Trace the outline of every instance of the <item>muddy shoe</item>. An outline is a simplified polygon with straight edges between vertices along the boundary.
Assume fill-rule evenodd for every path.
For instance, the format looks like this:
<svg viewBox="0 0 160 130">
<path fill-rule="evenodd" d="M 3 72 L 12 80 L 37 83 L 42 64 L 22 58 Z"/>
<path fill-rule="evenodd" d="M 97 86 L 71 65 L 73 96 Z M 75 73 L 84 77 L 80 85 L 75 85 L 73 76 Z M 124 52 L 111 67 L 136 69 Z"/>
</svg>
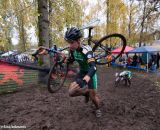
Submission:
<svg viewBox="0 0 160 130">
<path fill-rule="evenodd" d="M 96 117 L 99 118 L 102 116 L 102 113 L 100 109 L 97 109 L 95 112 Z"/>
</svg>

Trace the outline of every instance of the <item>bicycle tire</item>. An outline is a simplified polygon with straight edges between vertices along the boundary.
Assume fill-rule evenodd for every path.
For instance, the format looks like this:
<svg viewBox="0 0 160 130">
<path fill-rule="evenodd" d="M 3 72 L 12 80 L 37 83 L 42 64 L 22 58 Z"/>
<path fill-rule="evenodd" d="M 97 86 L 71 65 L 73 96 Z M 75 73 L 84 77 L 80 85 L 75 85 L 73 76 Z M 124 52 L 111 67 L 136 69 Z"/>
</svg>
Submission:
<svg viewBox="0 0 160 130">
<path fill-rule="evenodd" d="M 58 69 L 59 64 L 57 63 L 56 63 L 54 64 L 53 65 L 50 70 L 47 84 L 48 91 L 51 93 L 55 93 L 56 92 L 62 88 L 66 79 L 67 74 L 68 70 L 68 66 L 66 63 L 65 66 L 66 67 L 64 70 L 64 67 L 61 71 L 59 67 Z"/>
<path fill-rule="evenodd" d="M 121 39 L 122 48 L 120 52 L 119 51 L 118 55 L 113 58 L 111 59 L 113 60 L 107 61 L 107 60 L 103 62 L 97 61 L 101 58 L 97 59 L 99 58 L 96 59 L 96 64 L 101 65 L 107 64 L 112 62 L 113 61 L 114 61 L 121 56 L 125 49 L 126 45 L 126 38 L 121 34 L 116 33 L 112 34 L 102 37 L 94 46 L 92 50 L 93 50 L 94 53 L 98 47 L 103 49 L 105 54 L 109 53 L 110 54 L 111 54 L 111 50 L 110 52 L 106 49 L 104 45 L 102 45 L 102 42 L 109 39 L 110 38 L 119 38 L 120 41 Z M 100 54 L 98 56 L 97 54 L 97 58 L 99 56 L 100 58 Z M 106 56 L 108 55 L 104 55 Z"/>
</svg>

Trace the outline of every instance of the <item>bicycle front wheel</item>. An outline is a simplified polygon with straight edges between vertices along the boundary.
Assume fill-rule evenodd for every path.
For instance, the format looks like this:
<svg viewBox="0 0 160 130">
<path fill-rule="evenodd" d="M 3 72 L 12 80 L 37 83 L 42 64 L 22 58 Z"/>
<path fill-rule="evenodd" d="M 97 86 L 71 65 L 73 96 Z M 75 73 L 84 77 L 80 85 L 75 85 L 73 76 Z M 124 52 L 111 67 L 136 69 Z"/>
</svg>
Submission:
<svg viewBox="0 0 160 130">
<path fill-rule="evenodd" d="M 61 89 L 61 88 L 64 84 L 67 74 L 68 67 L 67 64 L 63 63 L 65 64 L 61 64 L 55 63 L 51 68 L 49 73 L 48 82 L 47 84 L 48 90 L 50 93 L 54 93 Z"/>
<path fill-rule="evenodd" d="M 95 44 L 93 48 L 93 52 L 95 53 L 96 64 L 101 65 L 102 65 L 113 62 L 118 58 L 121 56 L 125 49 L 126 45 L 126 39 L 123 35 L 115 33 L 116 34 L 111 34 L 106 36 L 102 38 Z M 113 49 L 118 49 L 115 53 L 113 50 Z"/>
</svg>

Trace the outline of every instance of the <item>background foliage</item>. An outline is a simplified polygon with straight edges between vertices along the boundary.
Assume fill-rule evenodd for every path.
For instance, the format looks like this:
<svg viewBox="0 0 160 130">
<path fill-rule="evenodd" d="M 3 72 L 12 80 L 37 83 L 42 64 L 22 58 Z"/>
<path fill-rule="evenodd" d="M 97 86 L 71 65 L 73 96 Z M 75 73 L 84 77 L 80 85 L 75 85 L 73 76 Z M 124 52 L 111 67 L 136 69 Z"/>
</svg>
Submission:
<svg viewBox="0 0 160 130">
<path fill-rule="evenodd" d="M 47 4 L 49 28 L 49 45 L 57 44 L 59 46 L 63 46 L 65 43 L 63 37 L 65 31 L 67 27 L 76 26 L 80 27 L 93 20 L 99 18 L 102 20 L 95 29 L 93 34 L 95 38 L 99 38 L 106 34 L 110 34 L 116 32 L 121 33 L 126 36 L 128 40 L 128 44 L 134 46 L 136 42 L 140 43 L 141 47 L 142 43 L 149 44 L 155 40 L 160 39 L 160 0 L 98 0 L 93 2 L 92 0 L 44 0 Z M 38 17 L 41 15 L 38 11 L 38 4 L 39 4 L 37 0 L 0 0 L 0 49 L 8 50 L 13 49 L 17 49 L 21 51 L 25 51 L 31 48 L 38 46 L 39 40 L 39 35 Z M 17 42 L 15 45 L 15 41 Z"/>
</svg>

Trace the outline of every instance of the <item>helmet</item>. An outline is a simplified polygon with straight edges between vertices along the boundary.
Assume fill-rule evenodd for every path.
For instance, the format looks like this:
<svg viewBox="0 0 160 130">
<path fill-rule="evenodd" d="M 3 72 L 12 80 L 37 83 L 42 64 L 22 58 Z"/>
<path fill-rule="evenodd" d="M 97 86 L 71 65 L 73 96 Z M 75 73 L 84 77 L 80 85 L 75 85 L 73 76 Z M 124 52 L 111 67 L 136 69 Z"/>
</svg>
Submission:
<svg viewBox="0 0 160 130">
<path fill-rule="evenodd" d="M 70 27 L 72 28 L 67 29 L 67 31 L 66 31 L 64 39 L 67 41 L 71 41 L 76 40 L 82 37 L 82 33 L 81 33 L 80 29 L 79 29 L 75 27 Z"/>
</svg>

